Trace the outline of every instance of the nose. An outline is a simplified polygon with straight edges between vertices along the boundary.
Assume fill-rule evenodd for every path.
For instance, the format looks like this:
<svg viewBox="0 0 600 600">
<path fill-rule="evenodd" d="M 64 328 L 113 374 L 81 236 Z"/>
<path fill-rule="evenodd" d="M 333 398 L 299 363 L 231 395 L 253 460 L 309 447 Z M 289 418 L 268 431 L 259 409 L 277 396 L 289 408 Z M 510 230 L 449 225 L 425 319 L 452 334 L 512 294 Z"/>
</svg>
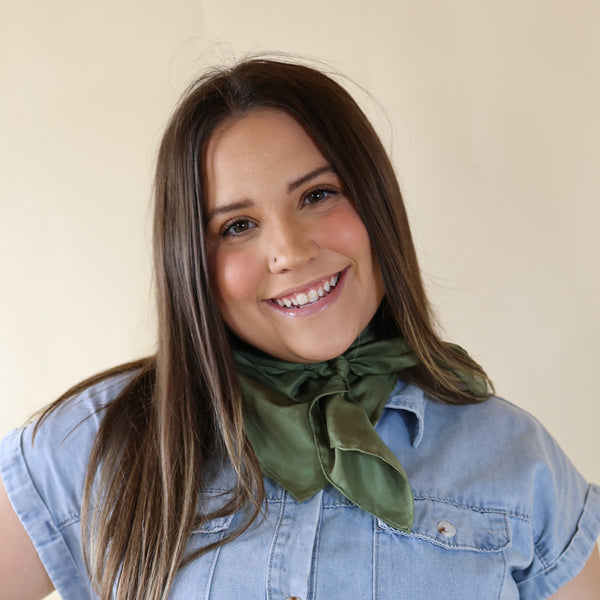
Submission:
<svg viewBox="0 0 600 600">
<path fill-rule="evenodd" d="M 296 224 L 282 223 L 272 232 L 268 246 L 267 258 L 269 270 L 273 273 L 280 273 L 285 271 L 298 269 L 318 256 L 320 247 L 307 224 L 301 225 Z"/>
</svg>

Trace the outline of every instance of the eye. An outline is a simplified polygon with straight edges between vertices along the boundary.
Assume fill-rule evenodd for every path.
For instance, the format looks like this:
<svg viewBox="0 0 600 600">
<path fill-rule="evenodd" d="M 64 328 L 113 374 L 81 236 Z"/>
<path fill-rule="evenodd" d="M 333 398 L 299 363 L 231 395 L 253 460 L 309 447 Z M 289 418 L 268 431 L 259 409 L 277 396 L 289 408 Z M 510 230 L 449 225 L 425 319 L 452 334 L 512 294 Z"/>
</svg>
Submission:
<svg viewBox="0 0 600 600">
<path fill-rule="evenodd" d="M 317 186 L 306 193 L 303 197 L 301 203 L 302 206 L 312 205 L 321 203 L 325 200 L 337 195 L 339 191 L 332 188 L 324 186 Z"/>
<path fill-rule="evenodd" d="M 221 237 L 227 237 L 229 236 L 234 237 L 239 236 L 247 232 L 257 225 L 251 221 L 247 219 L 236 219 L 225 224 L 221 231 Z"/>
</svg>

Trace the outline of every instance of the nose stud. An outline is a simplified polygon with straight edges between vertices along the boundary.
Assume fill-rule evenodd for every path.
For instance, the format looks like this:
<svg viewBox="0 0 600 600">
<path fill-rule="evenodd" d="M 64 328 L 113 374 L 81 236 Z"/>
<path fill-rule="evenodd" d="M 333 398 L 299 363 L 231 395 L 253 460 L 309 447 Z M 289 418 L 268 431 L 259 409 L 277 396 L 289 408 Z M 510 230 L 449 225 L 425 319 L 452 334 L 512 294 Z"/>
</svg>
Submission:
<svg viewBox="0 0 600 600">
<path fill-rule="evenodd" d="M 276 263 L 277 262 L 277 258 L 275 256 L 272 260 L 273 263 Z"/>
</svg>

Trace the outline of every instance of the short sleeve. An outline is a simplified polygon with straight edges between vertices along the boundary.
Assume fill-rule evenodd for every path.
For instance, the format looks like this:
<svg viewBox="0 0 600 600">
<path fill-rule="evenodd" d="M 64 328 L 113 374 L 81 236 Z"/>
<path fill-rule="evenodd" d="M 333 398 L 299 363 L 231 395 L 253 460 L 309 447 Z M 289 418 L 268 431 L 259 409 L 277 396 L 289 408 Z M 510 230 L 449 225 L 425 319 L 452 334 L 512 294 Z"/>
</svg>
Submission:
<svg viewBox="0 0 600 600">
<path fill-rule="evenodd" d="M 548 598 L 580 572 L 590 556 L 600 533 L 600 487 L 586 482 L 550 435 L 540 426 L 536 436 L 536 459 L 531 479 L 531 526 L 533 537 L 533 561 L 527 569 L 513 573 L 521 598 L 527 600 Z"/>
<path fill-rule="evenodd" d="M 125 383 L 122 376 L 89 389 L 55 410 L 41 425 L 34 440 L 32 425 L 9 432 L 0 444 L 0 474 L 11 503 L 33 544 L 50 578 L 63 600 L 81 600 L 96 598 L 91 589 L 83 557 L 81 534 L 81 501 L 89 456 L 105 406 L 123 387 Z"/>
</svg>

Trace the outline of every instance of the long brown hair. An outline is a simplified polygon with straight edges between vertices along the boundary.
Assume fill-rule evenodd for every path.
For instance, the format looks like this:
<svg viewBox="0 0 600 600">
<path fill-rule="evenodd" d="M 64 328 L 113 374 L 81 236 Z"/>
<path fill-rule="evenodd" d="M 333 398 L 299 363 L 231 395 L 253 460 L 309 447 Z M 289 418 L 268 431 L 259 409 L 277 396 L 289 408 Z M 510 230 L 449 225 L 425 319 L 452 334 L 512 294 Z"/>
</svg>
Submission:
<svg viewBox="0 0 600 600">
<path fill-rule="evenodd" d="M 237 119 L 258 108 L 281 109 L 294 117 L 308 132 L 342 182 L 367 228 L 386 288 L 385 300 L 375 319 L 381 336 L 404 335 L 422 364 L 403 374 L 442 402 L 465 404 L 480 400 L 460 380 L 467 374 L 489 383 L 481 367 L 466 355 L 441 341 L 435 332 L 399 187 L 387 154 L 367 118 L 349 94 L 334 80 L 311 67 L 268 59 L 248 59 L 228 68 L 207 73 L 189 88 L 170 119 L 158 155 L 155 183 L 154 256 L 157 293 L 159 333 L 157 355 L 101 374 L 71 389 L 43 413 L 42 420 L 57 406 L 81 390 L 113 373 L 132 371 L 132 381 L 107 408 L 90 456 L 82 509 L 84 549 L 94 587 L 102 599 L 109 598 L 116 582 L 118 600 L 164 600 L 181 565 L 215 546 L 207 546 L 189 557 L 185 552 L 191 531 L 204 521 L 251 506 L 245 527 L 229 534 L 215 545 L 226 543 L 244 531 L 260 511 L 264 498 L 262 473 L 244 431 L 241 396 L 226 330 L 211 288 L 204 235 L 203 154 L 212 133 L 226 120 Z M 205 510 L 199 492 L 205 482 L 208 463 L 218 456 L 230 462 L 238 480 L 226 504 L 214 513 Z"/>
</svg>

